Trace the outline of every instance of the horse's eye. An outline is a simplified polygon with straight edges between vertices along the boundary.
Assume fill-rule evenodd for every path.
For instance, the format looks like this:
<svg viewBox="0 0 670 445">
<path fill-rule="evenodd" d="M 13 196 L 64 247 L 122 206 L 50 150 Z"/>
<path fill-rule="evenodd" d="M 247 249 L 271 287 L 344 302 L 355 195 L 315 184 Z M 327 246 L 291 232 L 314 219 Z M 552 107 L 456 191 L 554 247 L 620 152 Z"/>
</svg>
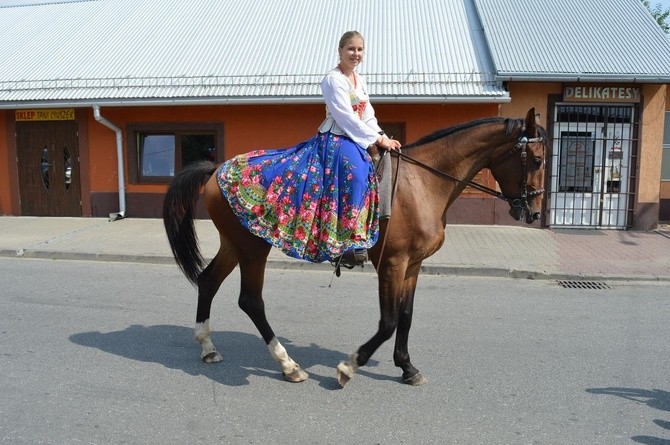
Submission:
<svg viewBox="0 0 670 445">
<path fill-rule="evenodd" d="M 533 162 L 536 168 L 540 168 L 541 167 L 543 163 L 543 159 L 539 157 L 535 157 L 533 160 Z"/>
</svg>

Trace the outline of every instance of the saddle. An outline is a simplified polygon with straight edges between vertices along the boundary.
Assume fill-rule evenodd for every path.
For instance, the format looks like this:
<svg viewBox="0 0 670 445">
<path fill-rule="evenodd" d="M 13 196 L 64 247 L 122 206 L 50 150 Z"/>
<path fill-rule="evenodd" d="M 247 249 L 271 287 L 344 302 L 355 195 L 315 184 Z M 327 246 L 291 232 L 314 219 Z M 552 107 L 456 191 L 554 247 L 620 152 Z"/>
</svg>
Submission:
<svg viewBox="0 0 670 445">
<path fill-rule="evenodd" d="M 373 163 L 378 180 L 379 212 L 379 219 L 390 218 L 391 214 L 392 200 L 392 193 L 393 195 L 392 184 L 391 157 L 388 151 L 382 149 L 378 156 L 373 158 Z"/>
</svg>

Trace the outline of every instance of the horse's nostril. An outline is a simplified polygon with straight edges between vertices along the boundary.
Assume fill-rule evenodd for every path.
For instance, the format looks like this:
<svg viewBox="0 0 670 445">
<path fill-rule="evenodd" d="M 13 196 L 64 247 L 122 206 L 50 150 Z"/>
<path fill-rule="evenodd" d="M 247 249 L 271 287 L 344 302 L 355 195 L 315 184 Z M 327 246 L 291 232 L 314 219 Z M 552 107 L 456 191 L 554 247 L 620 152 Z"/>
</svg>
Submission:
<svg viewBox="0 0 670 445">
<path fill-rule="evenodd" d="M 534 222 L 535 221 L 536 221 L 540 219 L 540 214 L 539 212 L 535 212 L 532 217 Z"/>
</svg>

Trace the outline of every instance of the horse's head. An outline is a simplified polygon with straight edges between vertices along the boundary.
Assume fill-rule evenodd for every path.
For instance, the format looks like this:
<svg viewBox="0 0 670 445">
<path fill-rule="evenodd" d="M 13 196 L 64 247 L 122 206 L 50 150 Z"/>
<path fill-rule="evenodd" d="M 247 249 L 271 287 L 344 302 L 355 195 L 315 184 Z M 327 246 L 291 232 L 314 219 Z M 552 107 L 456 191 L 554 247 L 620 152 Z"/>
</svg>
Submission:
<svg viewBox="0 0 670 445">
<path fill-rule="evenodd" d="M 489 168 L 500 187 L 502 193 L 510 205 L 510 215 L 517 220 L 521 220 L 525 215 L 525 222 L 530 224 L 539 219 L 541 213 L 542 197 L 544 193 L 544 171 L 546 147 L 548 136 L 547 132 L 536 123 L 535 109 L 531 107 L 524 122 L 519 121 L 518 125 L 508 128 L 508 132 L 516 136 L 504 154 L 492 160 Z"/>
</svg>

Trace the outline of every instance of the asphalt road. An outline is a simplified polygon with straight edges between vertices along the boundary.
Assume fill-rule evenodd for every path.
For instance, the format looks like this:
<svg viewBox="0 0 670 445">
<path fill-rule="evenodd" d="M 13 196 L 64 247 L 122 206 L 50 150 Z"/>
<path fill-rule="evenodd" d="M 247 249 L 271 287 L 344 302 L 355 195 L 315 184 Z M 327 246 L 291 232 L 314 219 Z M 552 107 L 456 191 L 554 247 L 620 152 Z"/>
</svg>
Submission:
<svg viewBox="0 0 670 445">
<path fill-rule="evenodd" d="M 238 274 L 225 283 L 214 301 L 212 318 L 213 340 L 224 356 L 222 364 L 202 364 L 192 330 L 195 313 L 195 291 L 174 266 L 160 265 L 0 258 L 0 444 L 195 444 L 199 443 L 264 444 L 328 444 L 339 443 L 384 444 L 583 444 L 670 444 L 670 288 L 669 284 L 609 283 L 609 289 L 591 290 L 565 289 L 550 281 L 425 276 L 420 279 L 410 345 L 413 362 L 430 381 L 421 388 L 400 384 L 400 371 L 392 363 L 392 341 L 385 344 L 344 390 L 335 380 L 334 367 L 374 333 L 378 319 L 376 284 L 373 274 L 345 272 L 329 289 L 330 272 L 268 271 L 265 296 L 269 320 L 290 354 L 312 377 L 299 385 L 285 382 L 250 320 L 237 308 Z"/>
</svg>

